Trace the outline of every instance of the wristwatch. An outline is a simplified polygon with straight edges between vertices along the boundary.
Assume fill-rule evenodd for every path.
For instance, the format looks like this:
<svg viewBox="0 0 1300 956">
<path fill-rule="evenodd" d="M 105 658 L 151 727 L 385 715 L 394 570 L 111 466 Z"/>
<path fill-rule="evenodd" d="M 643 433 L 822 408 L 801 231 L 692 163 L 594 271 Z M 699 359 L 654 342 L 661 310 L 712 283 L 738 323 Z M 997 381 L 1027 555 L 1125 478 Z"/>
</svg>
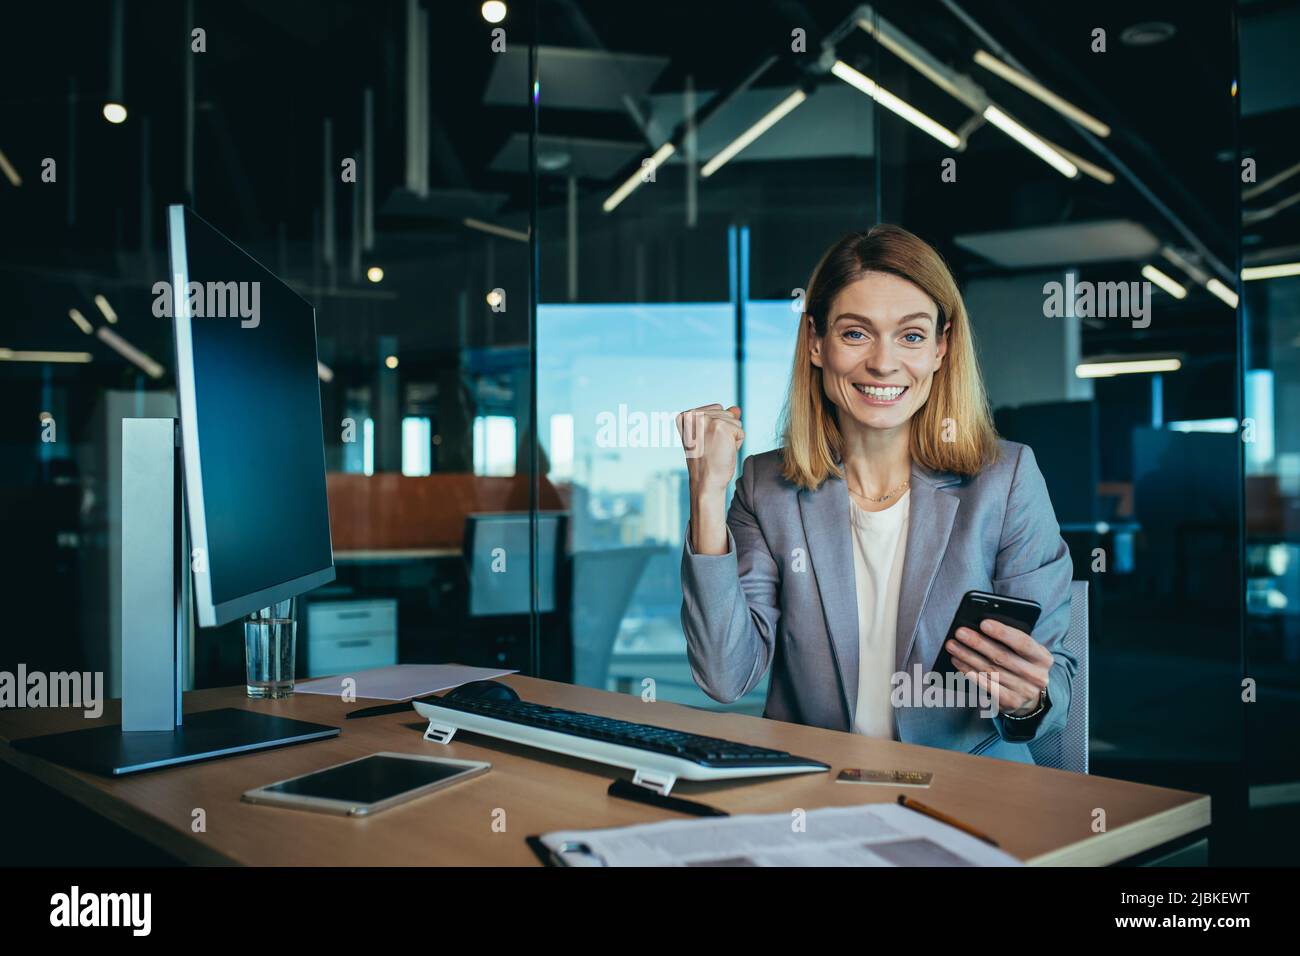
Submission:
<svg viewBox="0 0 1300 956">
<path fill-rule="evenodd" d="M 1026 715 L 1018 716 L 1010 712 L 1004 712 L 1001 716 L 1006 720 L 1020 722 L 1033 721 L 1044 715 L 1051 708 L 1051 701 L 1048 693 L 1048 689 L 1046 686 L 1041 689 L 1039 703 L 1038 707 L 1032 712 Z"/>
</svg>

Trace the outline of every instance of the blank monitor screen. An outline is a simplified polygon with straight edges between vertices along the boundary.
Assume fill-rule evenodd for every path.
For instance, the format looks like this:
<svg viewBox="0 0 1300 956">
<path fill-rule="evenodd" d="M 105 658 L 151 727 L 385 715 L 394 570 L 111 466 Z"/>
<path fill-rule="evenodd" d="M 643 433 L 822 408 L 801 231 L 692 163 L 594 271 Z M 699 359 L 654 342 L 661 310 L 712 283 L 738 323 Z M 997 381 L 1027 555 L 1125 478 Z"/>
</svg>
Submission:
<svg viewBox="0 0 1300 956">
<path fill-rule="evenodd" d="M 168 210 L 173 289 L 185 288 L 185 303 L 173 298 L 177 353 L 177 380 L 192 547 L 204 549 L 206 572 L 195 566 L 195 593 L 201 626 L 221 624 L 334 579 L 328 512 L 314 307 L 189 209 L 173 206 Z"/>
<path fill-rule="evenodd" d="M 469 563 L 470 615 L 477 616 L 530 613 L 531 607 L 530 562 L 530 515 L 525 512 L 477 513 L 468 515 L 465 544 Z M 538 583 L 538 611 L 546 614 L 555 610 L 555 567 L 560 538 L 560 513 L 539 513 L 537 517 Z M 513 569 L 518 573 L 499 573 Z"/>
</svg>

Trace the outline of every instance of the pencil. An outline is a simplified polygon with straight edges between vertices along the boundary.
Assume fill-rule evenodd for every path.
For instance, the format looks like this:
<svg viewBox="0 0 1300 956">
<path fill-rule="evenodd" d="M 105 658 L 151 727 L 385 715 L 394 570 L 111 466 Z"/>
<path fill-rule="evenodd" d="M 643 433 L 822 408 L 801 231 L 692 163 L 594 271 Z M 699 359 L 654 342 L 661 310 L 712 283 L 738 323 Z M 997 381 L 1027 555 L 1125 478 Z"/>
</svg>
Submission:
<svg viewBox="0 0 1300 956">
<path fill-rule="evenodd" d="M 960 830 L 995 847 L 999 846 L 992 838 L 970 826 L 907 796 L 900 794 L 898 798 L 899 804 L 927 816 Z"/>
</svg>

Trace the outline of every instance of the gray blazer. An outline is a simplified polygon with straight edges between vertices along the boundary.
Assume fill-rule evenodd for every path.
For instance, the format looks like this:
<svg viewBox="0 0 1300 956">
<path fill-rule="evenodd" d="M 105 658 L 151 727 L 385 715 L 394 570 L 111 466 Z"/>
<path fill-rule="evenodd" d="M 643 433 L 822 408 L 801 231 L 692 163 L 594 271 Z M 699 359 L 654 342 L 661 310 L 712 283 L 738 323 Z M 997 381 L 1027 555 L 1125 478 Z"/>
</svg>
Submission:
<svg viewBox="0 0 1300 956">
<path fill-rule="evenodd" d="M 688 528 L 682 561 L 682 620 L 692 672 L 698 685 L 713 699 L 731 703 L 752 689 L 772 670 L 764 716 L 848 732 L 858 696 L 859 632 L 848 491 L 844 479 L 831 477 L 815 491 L 802 490 L 782 477 L 780 450 L 747 457 L 727 515 L 729 553 L 704 556 L 694 553 Z M 1026 730 L 1000 716 L 984 717 L 978 707 L 901 706 L 894 709 L 901 741 L 1033 763 L 1027 741 L 1066 724 L 1076 660 L 1061 647 L 1068 626 L 1072 563 L 1033 453 L 1027 446 L 1000 440 L 998 460 L 967 480 L 913 464 L 907 541 L 898 605 L 896 671 L 930 672 L 964 592 L 982 590 L 1038 601 L 1043 611 L 1032 635 L 1056 658 L 1049 677 L 1050 710 Z"/>
</svg>

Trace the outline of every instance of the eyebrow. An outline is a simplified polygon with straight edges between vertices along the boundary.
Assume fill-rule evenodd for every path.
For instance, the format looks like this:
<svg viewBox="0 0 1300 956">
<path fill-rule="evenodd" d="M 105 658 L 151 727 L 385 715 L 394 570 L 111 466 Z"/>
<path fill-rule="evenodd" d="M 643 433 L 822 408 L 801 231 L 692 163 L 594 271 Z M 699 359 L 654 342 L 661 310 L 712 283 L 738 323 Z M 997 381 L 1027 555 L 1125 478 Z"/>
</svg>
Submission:
<svg viewBox="0 0 1300 956">
<path fill-rule="evenodd" d="M 899 324 L 914 320 L 922 319 L 926 319 L 932 322 L 936 322 L 936 317 L 927 312 L 916 312 L 903 316 L 899 320 Z M 835 324 L 844 319 L 855 319 L 867 322 L 871 324 L 875 324 L 874 320 L 869 317 L 850 312 L 845 312 L 836 317 L 834 320 Z"/>
</svg>

